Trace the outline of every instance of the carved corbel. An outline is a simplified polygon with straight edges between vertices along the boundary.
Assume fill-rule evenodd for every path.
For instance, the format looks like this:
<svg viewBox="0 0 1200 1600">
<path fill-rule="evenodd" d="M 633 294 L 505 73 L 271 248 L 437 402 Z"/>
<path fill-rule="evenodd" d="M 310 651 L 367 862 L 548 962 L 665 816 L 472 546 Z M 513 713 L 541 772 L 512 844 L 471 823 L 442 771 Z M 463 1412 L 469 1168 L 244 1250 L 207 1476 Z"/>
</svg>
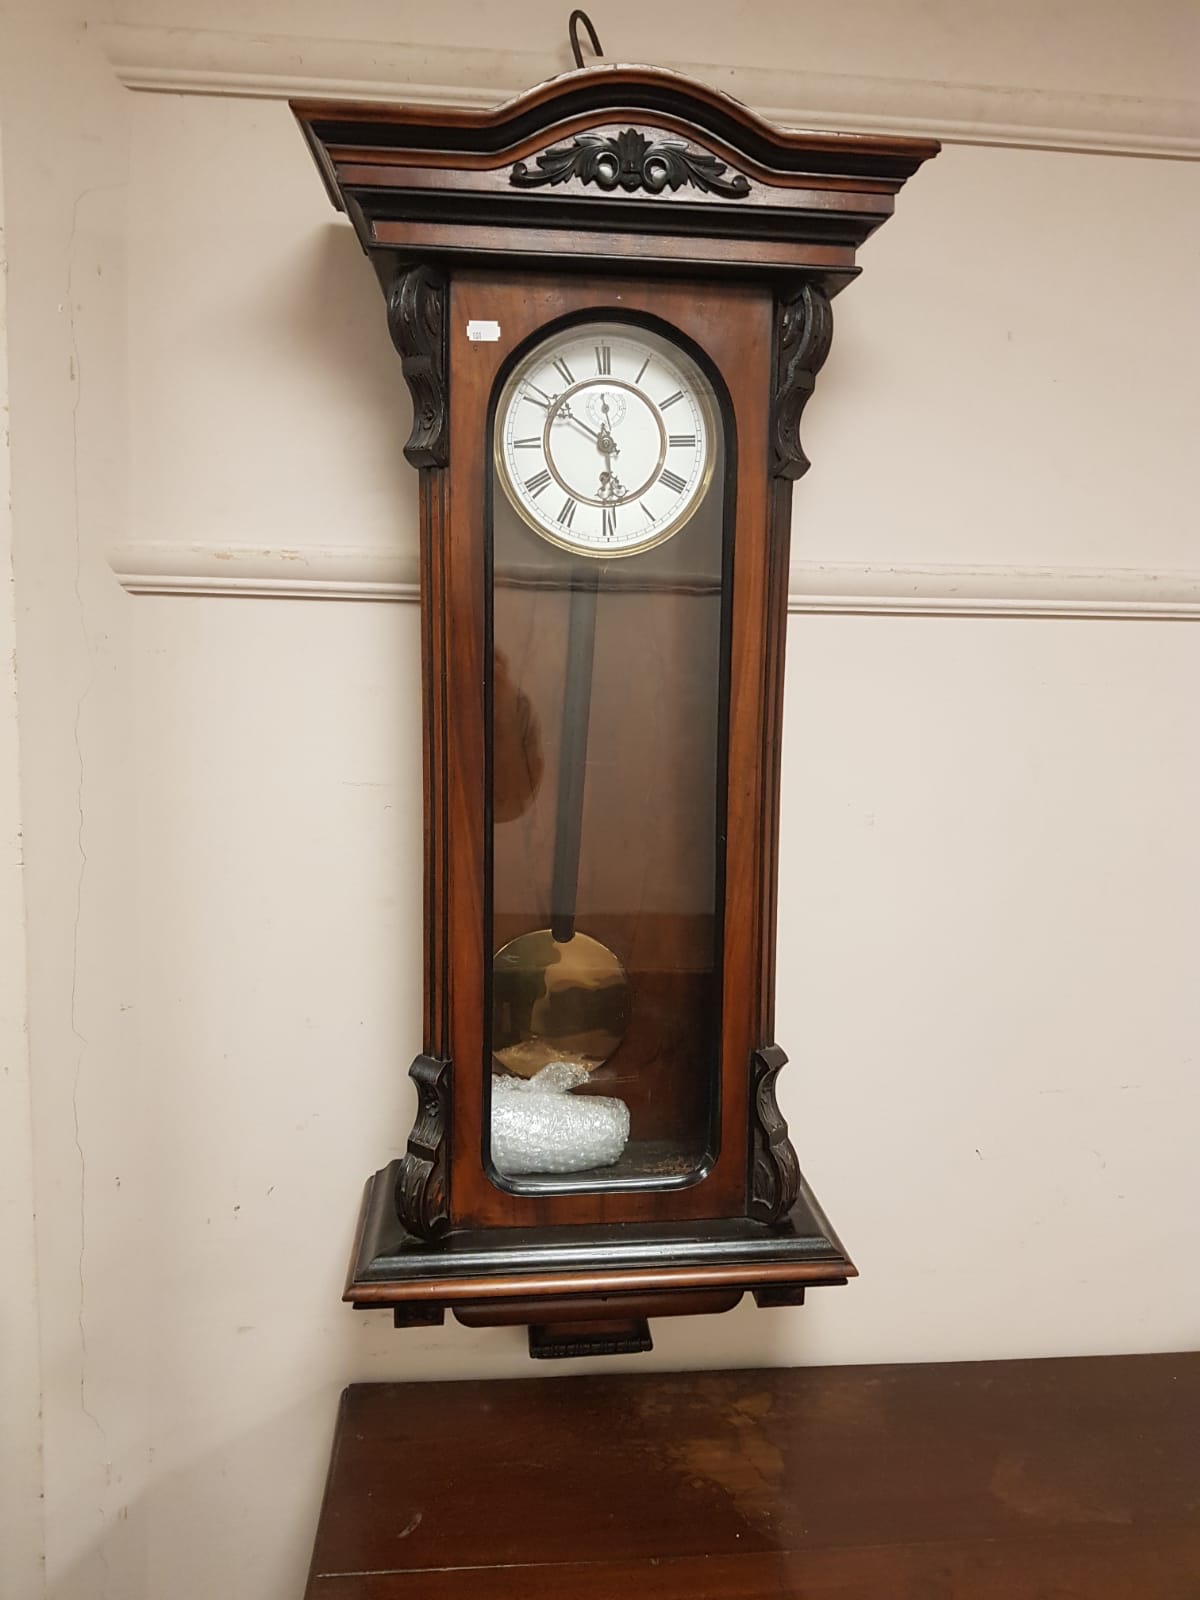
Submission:
<svg viewBox="0 0 1200 1600">
<path fill-rule="evenodd" d="M 776 1095 L 776 1078 L 788 1059 L 779 1045 L 766 1045 L 753 1054 L 751 1062 L 751 1153 L 748 1207 L 750 1215 L 757 1221 L 773 1224 L 782 1221 L 795 1205 L 799 1192 L 801 1175 L 796 1154 L 789 1138 L 787 1124 L 778 1106 Z"/>
<path fill-rule="evenodd" d="M 390 335 L 402 361 L 402 369 L 413 401 L 413 424 L 404 452 L 409 463 L 416 468 L 445 467 L 448 463 L 449 441 L 447 276 L 439 268 L 423 263 L 399 266 L 387 294 L 387 318 Z"/>
<path fill-rule="evenodd" d="M 449 1115 L 451 1062 L 420 1054 L 413 1062 L 409 1072 L 418 1092 L 418 1109 L 404 1157 L 400 1160 L 395 1189 L 396 1213 L 409 1234 L 431 1241 L 443 1236 L 449 1225 Z"/>
<path fill-rule="evenodd" d="M 818 284 L 807 280 L 795 296 L 776 305 L 774 384 L 772 415 L 773 475 L 793 481 L 803 475 L 811 465 L 800 444 L 799 432 L 802 413 L 814 388 L 816 377 L 828 355 L 834 327 L 828 295 Z"/>
</svg>

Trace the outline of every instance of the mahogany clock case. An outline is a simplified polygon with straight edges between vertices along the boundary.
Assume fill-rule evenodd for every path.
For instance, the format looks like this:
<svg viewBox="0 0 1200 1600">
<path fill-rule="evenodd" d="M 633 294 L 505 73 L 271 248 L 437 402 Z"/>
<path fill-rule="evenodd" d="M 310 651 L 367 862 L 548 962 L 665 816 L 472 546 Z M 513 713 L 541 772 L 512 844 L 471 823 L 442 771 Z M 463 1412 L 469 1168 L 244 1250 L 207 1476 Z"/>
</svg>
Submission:
<svg viewBox="0 0 1200 1600">
<path fill-rule="evenodd" d="M 426 960 L 423 1052 L 412 1066 L 420 1103 L 407 1154 L 369 1181 L 345 1295 L 357 1306 L 391 1305 L 398 1324 L 440 1321 L 448 1308 L 466 1322 L 531 1322 L 534 1354 L 645 1347 L 644 1316 L 728 1309 L 749 1289 L 761 1303 L 799 1303 L 807 1285 L 843 1283 L 855 1269 L 804 1182 L 775 1098 L 774 984 L 780 741 L 792 482 L 807 468 L 798 425 L 833 334 L 829 299 L 857 274 L 856 248 L 891 212 L 894 194 L 936 143 L 776 130 L 718 92 L 651 68 L 599 68 L 565 75 L 494 112 L 309 103 L 294 107 L 335 203 L 348 212 L 385 290 L 389 326 L 415 401 L 407 457 L 420 471 L 424 727 Z M 578 885 L 581 923 L 627 963 L 635 1018 L 608 1072 L 630 1104 L 632 1153 L 623 1168 L 570 1181 L 507 1181 L 490 1160 L 488 1135 L 494 951 L 538 919 L 551 846 L 545 809 L 529 797 L 497 806 L 497 705 L 520 658 L 521 691 L 542 729 L 543 784 L 553 787 L 570 565 L 546 583 L 528 574 L 531 533 L 513 532 L 513 511 L 495 481 L 494 410 L 508 374 L 540 337 L 594 320 L 665 332 L 707 375 L 720 438 L 712 481 L 693 524 L 646 557 L 604 563 L 598 580 L 593 731 L 600 753 L 590 772 Z M 654 896 L 612 888 L 657 874 Z M 621 782 L 652 796 L 630 811 Z"/>
</svg>

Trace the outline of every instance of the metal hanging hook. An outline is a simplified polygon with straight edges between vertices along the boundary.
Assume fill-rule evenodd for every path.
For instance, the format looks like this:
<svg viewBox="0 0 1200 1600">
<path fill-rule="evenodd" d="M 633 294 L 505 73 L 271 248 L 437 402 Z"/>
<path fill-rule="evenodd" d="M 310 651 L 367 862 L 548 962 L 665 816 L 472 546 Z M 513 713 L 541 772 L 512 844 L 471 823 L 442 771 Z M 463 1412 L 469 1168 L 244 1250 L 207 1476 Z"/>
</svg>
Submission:
<svg viewBox="0 0 1200 1600">
<path fill-rule="evenodd" d="M 592 50 L 596 57 L 603 57 L 603 50 L 592 22 L 583 9 L 576 9 L 571 12 L 568 22 L 569 40 L 576 67 L 582 68 L 584 64 L 582 50 L 579 38 L 579 28 L 581 24 L 586 31 Z"/>
</svg>

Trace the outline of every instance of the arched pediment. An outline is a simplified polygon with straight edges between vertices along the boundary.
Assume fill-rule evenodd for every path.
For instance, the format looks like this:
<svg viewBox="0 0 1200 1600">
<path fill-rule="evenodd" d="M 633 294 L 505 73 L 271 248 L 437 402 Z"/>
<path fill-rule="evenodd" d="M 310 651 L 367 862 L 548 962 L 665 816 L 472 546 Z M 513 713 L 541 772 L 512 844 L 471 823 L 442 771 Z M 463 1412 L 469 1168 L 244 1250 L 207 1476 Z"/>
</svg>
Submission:
<svg viewBox="0 0 1200 1600">
<path fill-rule="evenodd" d="M 723 270 L 771 275 L 803 271 L 817 276 L 832 294 L 855 274 L 854 250 L 890 215 L 896 190 L 938 147 L 933 141 L 776 128 L 719 90 L 668 71 L 643 66 L 595 66 L 561 75 L 493 109 L 306 102 L 292 104 L 333 197 L 351 216 L 366 250 L 469 260 L 521 255 L 532 265 L 575 263 L 601 267 L 618 258 L 635 258 L 650 271 Z"/>
</svg>

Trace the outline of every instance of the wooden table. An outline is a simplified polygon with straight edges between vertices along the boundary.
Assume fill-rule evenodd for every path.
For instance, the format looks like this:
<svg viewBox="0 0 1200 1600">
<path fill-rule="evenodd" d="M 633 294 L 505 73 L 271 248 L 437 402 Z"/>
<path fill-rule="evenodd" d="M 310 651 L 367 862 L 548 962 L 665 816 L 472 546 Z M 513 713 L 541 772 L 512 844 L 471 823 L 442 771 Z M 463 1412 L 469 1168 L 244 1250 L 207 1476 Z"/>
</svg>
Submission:
<svg viewBox="0 0 1200 1600">
<path fill-rule="evenodd" d="M 307 1596 L 311 1600 L 667 1600 L 755 1600 L 766 1596 L 830 1600 L 1200 1600 L 1200 1355 L 1157 1355 L 1045 1361 L 543 1378 L 519 1381 L 355 1386 L 344 1393 Z"/>
</svg>

